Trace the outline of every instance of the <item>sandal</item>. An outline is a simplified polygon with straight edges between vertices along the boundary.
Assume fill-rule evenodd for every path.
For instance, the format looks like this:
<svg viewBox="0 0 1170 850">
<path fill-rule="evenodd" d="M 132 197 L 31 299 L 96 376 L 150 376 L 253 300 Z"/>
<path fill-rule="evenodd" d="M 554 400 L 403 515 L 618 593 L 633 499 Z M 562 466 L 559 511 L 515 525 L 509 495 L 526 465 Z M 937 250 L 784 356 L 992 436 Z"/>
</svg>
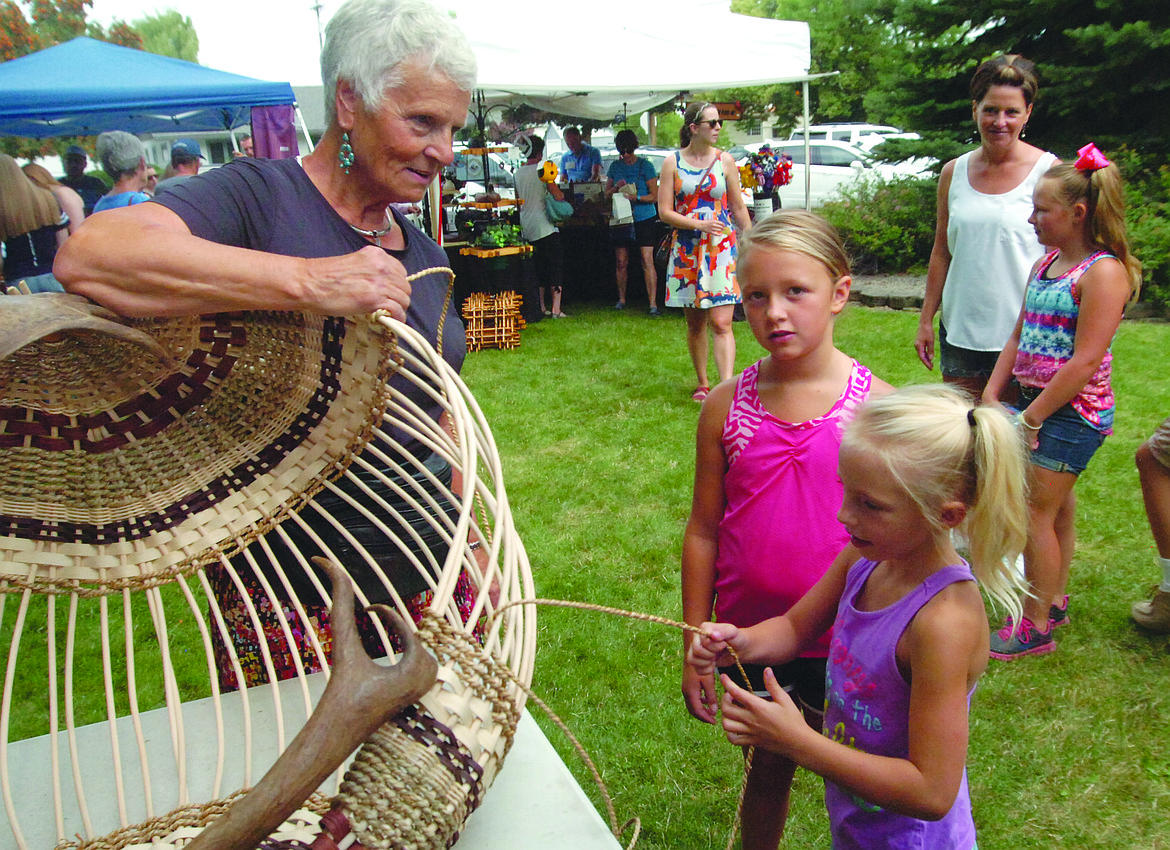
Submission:
<svg viewBox="0 0 1170 850">
<path fill-rule="evenodd" d="M 709 393 L 709 387 L 703 386 L 699 386 L 694 391 L 691 398 L 697 402 L 703 402 Z"/>
</svg>

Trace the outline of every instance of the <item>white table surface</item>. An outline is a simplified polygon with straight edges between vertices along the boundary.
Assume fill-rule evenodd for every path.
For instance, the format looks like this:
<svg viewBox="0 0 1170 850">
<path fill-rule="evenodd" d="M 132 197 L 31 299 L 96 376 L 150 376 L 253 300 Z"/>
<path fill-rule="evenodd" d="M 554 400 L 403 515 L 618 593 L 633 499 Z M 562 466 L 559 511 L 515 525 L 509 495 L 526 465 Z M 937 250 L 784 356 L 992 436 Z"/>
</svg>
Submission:
<svg viewBox="0 0 1170 850">
<path fill-rule="evenodd" d="M 526 709 L 505 762 L 478 810 L 471 815 L 455 847 L 461 850 L 544 850 L 551 847 L 570 847 L 576 850 L 620 850 L 621 846 Z M 49 737 L 45 736 L 7 745 L 14 809 L 25 848 L 50 850 L 59 840 L 52 807 Z M 107 834 L 120 826 L 110 789 L 113 783 L 112 751 L 105 724 L 79 729 L 79 738 L 98 755 L 87 761 L 81 777 L 95 834 Z M 187 738 L 187 779 L 192 799 L 205 800 L 214 777 L 215 757 L 213 713 L 210 699 L 183 704 Z M 143 714 L 143 729 L 153 766 L 150 787 L 156 813 L 165 813 L 177 805 L 177 795 L 172 742 L 165 708 Z M 254 745 L 253 783 L 274 760 L 278 751 L 271 695 L 264 688 L 250 690 Z M 128 796 L 133 802 L 127 818 L 132 824 L 145 819 L 142 776 L 136 767 L 122 773 Z M 241 787 L 245 770 L 238 746 L 227 747 L 221 788 L 228 790 Z M 0 805 L 0 850 L 18 847 L 7 811 Z M 126 718 L 119 720 L 119 749 L 137 765 L 135 746 Z M 238 694 L 223 697 L 225 724 L 235 730 L 242 712 Z M 285 740 L 290 740 L 305 719 L 303 710 L 284 710 Z M 67 798 L 73 796 L 73 782 L 63 739 L 62 746 L 62 789 Z M 77 813 L 65 817 L 64 833 L 70 837 L 86 832 Z M 323 685 L 319 677 L 311 685 L 314 703 Z M 328 795 L 336 792 L 336 780 L 330 779 L 322 789 Z M 201 742 L 197 730 L 210 730 L 210 743 Z M 295 681 L 281 683 L 282 692 L 297 687 Z"/>
</svg>

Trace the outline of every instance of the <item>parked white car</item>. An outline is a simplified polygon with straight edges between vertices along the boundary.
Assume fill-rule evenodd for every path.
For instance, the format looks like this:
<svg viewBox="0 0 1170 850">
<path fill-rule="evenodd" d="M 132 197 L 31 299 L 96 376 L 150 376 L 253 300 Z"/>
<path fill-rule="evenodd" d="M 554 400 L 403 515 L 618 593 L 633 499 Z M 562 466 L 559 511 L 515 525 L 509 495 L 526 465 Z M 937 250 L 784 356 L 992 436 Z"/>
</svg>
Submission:
<svg viewBox="0 0 1170 850">
<path fill-rule="evenodd" d="M 862 139 L 873 136 L 888 136 L 902 133 L 898 128 L 887 125 L 881 125 L 853 122 L 832 124 L 810 125 L 808 136 L 810 140 L 819 140 L 840 141 L 856 147 L 863 147 L 861 143 Z M 790 133 L 789 140 L 804 140 L 804 128 L 795 128 Z"/>
<path fill-rule="evenodd" d="M 885 167 L 900 175 L 914 177 L 934 177 L 936 173 L 935 167 L 938 163 L 937 159 L 930 157 L 916 157 L 900 162 L 882 163 Z M 917 140 L 922 137 L 916 133 L 895 133 L 897 134 L 880 135 L 874 134 L 863 136 L 855 146 L 869 154 L 879 145 L 886 141 L 900 139 Z"/>
</svg>

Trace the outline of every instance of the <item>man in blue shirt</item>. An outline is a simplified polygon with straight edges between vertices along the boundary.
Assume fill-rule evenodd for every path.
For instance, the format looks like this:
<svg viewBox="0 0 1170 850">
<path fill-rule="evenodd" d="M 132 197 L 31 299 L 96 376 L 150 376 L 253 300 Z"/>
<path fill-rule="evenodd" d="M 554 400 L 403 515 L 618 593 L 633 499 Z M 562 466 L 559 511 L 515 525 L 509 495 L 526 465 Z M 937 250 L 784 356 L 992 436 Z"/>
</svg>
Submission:
<svg viewBox="0 0 1170 850">
<path fill-rule="evenodd" d="M 573 182 L 600 181 L 601 177 L 601 156 L 596 148 L 583 142 L 579 128 L 573 125 L 564 131 L 563 138 L 569 150 L 561 156 L 560 171 L 566 181 Z"/>
</svg>

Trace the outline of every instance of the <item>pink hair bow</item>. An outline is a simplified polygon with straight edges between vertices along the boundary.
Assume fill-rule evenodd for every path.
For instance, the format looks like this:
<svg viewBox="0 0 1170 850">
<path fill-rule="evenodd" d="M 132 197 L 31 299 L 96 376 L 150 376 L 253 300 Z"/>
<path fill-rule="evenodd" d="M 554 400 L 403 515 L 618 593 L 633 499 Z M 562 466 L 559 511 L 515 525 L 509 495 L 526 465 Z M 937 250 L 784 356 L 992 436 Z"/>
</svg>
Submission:
<svg viewBox="0 0 1170 850">
<path fill-rule="evenodd" d="M 1073 166 L 1078 170 L 1092 172 L 1111 165 L 1111 163 L 1104 155 L 1092 142 L 1078 150 L 1079 156 Z"/>
</svg>

